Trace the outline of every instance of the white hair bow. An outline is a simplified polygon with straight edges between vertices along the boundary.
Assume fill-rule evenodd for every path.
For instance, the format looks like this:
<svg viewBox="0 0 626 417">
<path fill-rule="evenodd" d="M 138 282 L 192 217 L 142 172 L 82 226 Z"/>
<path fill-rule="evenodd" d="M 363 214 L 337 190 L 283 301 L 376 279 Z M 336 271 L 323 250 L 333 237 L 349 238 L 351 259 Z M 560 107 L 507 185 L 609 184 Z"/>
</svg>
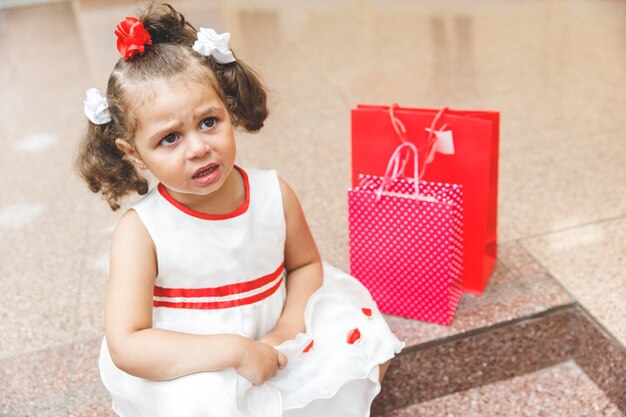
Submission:
<svg viewBox="0 0 626 417">
<path fill-rule="evenodd" d="M 91 88 L 86 91 L 86 99 L 84 102 L 84 111 L 86 116 L 93 124 L 100 125 L 105 124 L 111 121 L 111 117 L 108 108 L 108 104 L 106 99 L 97 88 Z"/>
<path fill-rule="evenodd" d="M 225 64 L 237 61 L 229 48 L 230 33 L 219 34 L 214 30 L 210 28 L 200 28 L 200 30 L 197 34 L 197 39 L 192 47 L 195 51 L 204 56 L 212 56 L 218 63 Z"/>
</svg>

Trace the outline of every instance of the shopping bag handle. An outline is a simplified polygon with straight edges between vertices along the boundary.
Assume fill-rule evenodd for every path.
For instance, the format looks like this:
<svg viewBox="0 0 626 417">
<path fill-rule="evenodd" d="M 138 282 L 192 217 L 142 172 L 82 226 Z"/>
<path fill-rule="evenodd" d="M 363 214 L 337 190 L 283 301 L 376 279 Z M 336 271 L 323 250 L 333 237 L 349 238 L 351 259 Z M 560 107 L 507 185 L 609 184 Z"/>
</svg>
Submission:
<svg viewBox="0 0 626 417">
<path fill-rule="evenodd" d="M 426 151 L 427 159 L 428 161 L 428 157 L 434 150 L 435 143 L 437 139 L 435 135 L 436 126 L 442 116 L 447 109 L 447 107 L 443 107 L 438 111 L 431 124 L 430 128 L 426 128 L 426 130 L 429 134 L 425 144 L 423 147 L 418 148 L 419 151 Z M 389 107 L 389 114 L 392 125 L 401 142 L 403 143 L 408 142 L 408 138 L 406 128 L 400 119 L 396 117 L 394 111 L 400 106 L 394 102 Z M 401 163 L 401 170 L 403 173 L 408 159 L 405 157 Z M 427 164 L 426 162 L 422 167 L 422 171 L 419 174 L 419 178 L 422 178 Z M 445 124 L 437 130 L 443 130 L 448 126 Z"/>
<path fill-rule="evenodd" d="M 407 141 L 398 146 L 390 158 L 382 181 L 377 191 L 377 202 L 381 199 L 383 193 L 389 184 L 390 184 L 399 177 L 404 175 L 404 167 L 409 155 L 403 158 L 401 154 L 404 149 L 409 149 L 413 153 L 414 177 L 414 189 L 415 199 L 419 198 L 418 149 L 413 143 Z"/>
</svg>

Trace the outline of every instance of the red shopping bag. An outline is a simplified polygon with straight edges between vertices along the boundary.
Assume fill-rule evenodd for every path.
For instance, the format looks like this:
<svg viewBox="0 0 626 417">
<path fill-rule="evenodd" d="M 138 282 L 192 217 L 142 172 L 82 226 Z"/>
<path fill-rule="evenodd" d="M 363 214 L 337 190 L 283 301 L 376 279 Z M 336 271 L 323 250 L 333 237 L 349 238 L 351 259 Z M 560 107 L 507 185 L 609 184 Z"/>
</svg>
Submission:
<svg viewBox="0 0 626 417">
<path fill-rule="evenodd" d="M 413 150 L 414 172 L 417 172 L 417 148 L 409 141 L 398 146 L 390 159 L 384 177 L 361 175 L 359 185 L 348 191 L 350 262 L 351 274 L 361 281 L 370 291 L 379 308 L 382 312 L 446 325 L 450 324 L 462 293 L 461 281 L 462 265 L 462 186 L 458 185 L 420 181 L 416 174 L 411 180 L 399 177 L 402 172 L 401 152 L 406 149 Z"/>
<path fill-rule="evenodd" d="M 499 112 L 481 111 L 419 109 L 383 106 L 358 105 L 352 112 L 352 183 L 355 187 L 359 182 L 359 174 L 383 175 L 388 158 L 403 139 L 415 144 L 420 151 L 420 163 L 424 181 L 462 184 L 464 191 L 463 213 L 464 219 L 463 237 L 464 243 L 463 262 L 464 270 L 462 279 L 464 292 L 482 293 L 496 262 L 497 193 L 498 169 Z M 439 149 L 440 141 L 433 142 L 438 133 L 452 135 L 452 139 L 447 145 L 443 143 L 445 149 Z M 406 175 L 412 175 L 409 168 Z"/>
</svg>

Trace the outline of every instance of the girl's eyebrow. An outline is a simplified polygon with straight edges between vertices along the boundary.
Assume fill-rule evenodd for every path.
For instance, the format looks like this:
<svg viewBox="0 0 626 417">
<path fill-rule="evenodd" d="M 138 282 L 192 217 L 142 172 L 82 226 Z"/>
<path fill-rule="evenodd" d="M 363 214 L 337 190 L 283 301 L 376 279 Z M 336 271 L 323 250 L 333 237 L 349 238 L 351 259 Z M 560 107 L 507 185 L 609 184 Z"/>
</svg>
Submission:
<svg viewBox="0 0 626 417">
<path fill-rule="evenodd" d="M 149 142 L 151 142 L 162 139 L 165 135 L 175 130 L 181 124 L 177 121 L 176 121 L 169 124 L 163 126 L 149 137 Z"/>
<path fill-rule="evenodd" d="M 210 107 L 206 107 L 200 108 L 194 112 L 194 118 L 198 118 L 208 113 L 216 113 L 220 114 L 223 113 L 223 109 L 213 106 L 208 106 Z"/>
</svg>

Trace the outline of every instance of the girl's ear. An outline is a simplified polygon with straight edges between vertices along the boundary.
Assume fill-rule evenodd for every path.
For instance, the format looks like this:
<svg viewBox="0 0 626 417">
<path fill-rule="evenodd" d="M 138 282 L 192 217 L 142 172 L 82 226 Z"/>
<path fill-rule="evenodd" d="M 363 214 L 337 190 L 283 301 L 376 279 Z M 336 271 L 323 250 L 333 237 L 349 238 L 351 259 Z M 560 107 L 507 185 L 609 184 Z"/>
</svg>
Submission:
<svg viewBox="0 0 626 417">
<path fill-rule="evenodd" d="M 133 146 L 127 141 L 118 137 L 115 141 L 115 146 L 123 152 L 135 162 L 135 163 L 142 164 L 143 162 Z"/>
<path fill-rule="evenodd" d="M 117 148 L 121 150 L 125 154 L 136 164 L 143 170 L 146 170 L 147 168 L 140 156 L 133 146 L 127 141 L 118 137 L 115 141 Z"/>
</svg>

